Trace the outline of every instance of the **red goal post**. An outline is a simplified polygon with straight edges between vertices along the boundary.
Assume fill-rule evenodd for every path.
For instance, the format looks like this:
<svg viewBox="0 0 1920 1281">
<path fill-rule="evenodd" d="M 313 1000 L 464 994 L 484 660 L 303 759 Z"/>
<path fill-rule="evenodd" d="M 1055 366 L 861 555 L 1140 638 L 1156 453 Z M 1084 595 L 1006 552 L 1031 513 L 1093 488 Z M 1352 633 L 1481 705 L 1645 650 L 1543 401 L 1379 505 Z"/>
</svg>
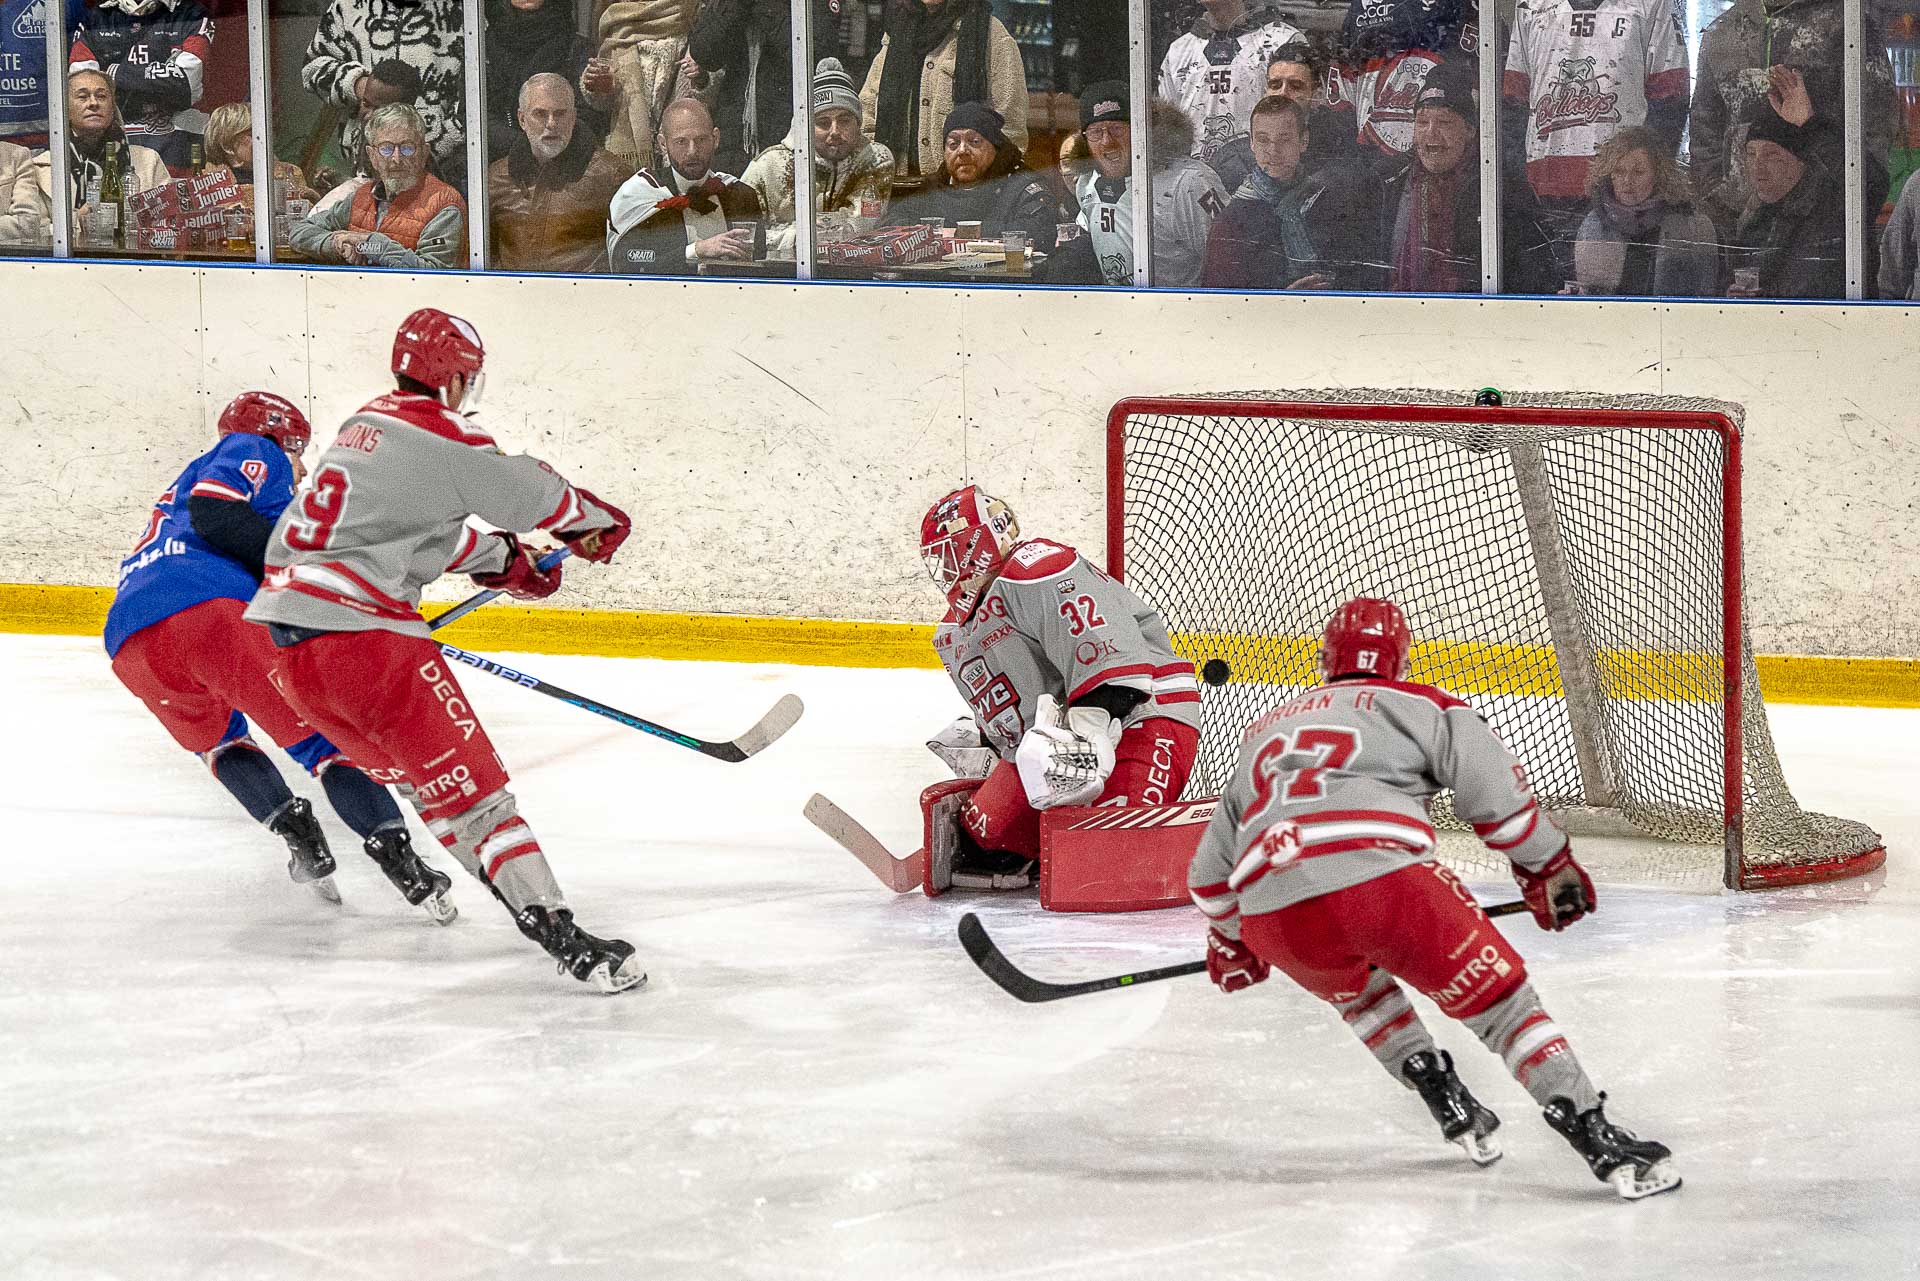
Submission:
<svg viewBox="0 0 1920 1281">
<path fill-rule="evenodd" d="M 1508 393 L 1502 406 L 1476 406 L 1473 392 L 1350 389 L 1121 400 L 1108 415 L 1107 565 L 1165 614 L 1177 647 L 1198 665 L 1218 657 L 1230 670 L 1224 685 L 1202 685 L 1202 749 L 1189 795 L 1217 791 L 1228 779 L 1243 727 L 1281 696 L 1313 683 L 1319 628 L 1339 601 L 1358 594 L 1389 595 L 1406 607 L 1416 638 L 1413 676 L 1469 696 L 1527 765 L 1544 802 L 1580 834 L 1627 840 L 1636 851 L 1613 879 L 1661 881 L 1709 876 L 1733 888 L 1760 888 L 1859 875 L 1884 861 L 1880 837 L 1862 824 L 1800 810 L 1787 787 L 1771 739 L 1744 624 L 1741 547 L 1741 407 L 1723 402 L 1670 397 L 1553 393 Z M 1452 820 L 1443 797 L 1435 819 Z"/>
</svg>

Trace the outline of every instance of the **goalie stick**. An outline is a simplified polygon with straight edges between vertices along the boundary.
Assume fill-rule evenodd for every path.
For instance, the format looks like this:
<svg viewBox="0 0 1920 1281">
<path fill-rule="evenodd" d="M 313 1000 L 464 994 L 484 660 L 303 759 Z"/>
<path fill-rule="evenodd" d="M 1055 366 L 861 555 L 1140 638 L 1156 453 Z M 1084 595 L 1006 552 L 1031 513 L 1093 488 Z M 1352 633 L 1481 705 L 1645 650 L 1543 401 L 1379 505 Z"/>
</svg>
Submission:
<svg viewBox="0 0 1920 1281">
<path fill-rule="evenodd" d="M 959 939 L 967 954 L 989 979 L 1014 998 L 1026 1003 L 1039 1003 L 1205 972 L 1208 966 L 1204 959 L 1175 965 L 1071 983 L 1054 983 L 1034 978 L 1017 968 L 998 947 L 975 914 L 970 912 L 962 916 L 958 924 Z M 1525 902 L 1517 900 L 1484 908 L 1489 917 L 1516 914 L 1527 910 Z"/>
<path fill-rule="evenodd" d="M 803 814 L 813 825 L 855 857 L 884 884 L 898 894 L 921 887 L 924 878 L 925 852 L 920 850 L 906 857 L 896 857 L 863 826 L 823 795 L 813 794 L 803 809 Z"/>
<path fill-rule="evenodd" d="M 787 732 L 800 719 L 805 707 L 797 695 L 785 694 L 754 726 L 731 740 L 705 741 L 570 691 L 477 654 L 443 643 L 440 651 L 447 659 L 475 668 L 675 744 L 728 763 L 739 763 L 763 750 Z"/>
</svg>

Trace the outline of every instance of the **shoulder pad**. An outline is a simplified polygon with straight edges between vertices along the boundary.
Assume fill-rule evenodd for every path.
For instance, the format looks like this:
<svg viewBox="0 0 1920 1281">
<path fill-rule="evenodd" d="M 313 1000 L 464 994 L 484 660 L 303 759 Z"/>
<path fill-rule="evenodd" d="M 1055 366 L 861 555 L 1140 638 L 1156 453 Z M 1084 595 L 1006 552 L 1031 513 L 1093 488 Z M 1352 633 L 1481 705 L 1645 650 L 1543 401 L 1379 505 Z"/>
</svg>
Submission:
<svg viewBox="0 0 1920 1281">
<path fill-rule="evenodd" d="M 1443 711 L 1460 709 L 1479 715 L 1472 705 L 1445 690 L 1435 686 L 1404 681 L 1390 681 L 1381 680 L 1363 682 L 1367 685 L 1385 688 L 1425 699 Z"/>
<path fill-rule="evenodd" d="M 1078 553 L 1072 548 L 1042 539 L 1033 539 L 1020 542 L 1009 555 L 1002 571 L 1001 577 L 1015 581 L 1036 581 L 1051 577 L 1069 569 L 1078 558 Z"/>
<path fill-rule="evenodd" d="M 392 392 L 377 398 L 362 408 L 361 413 L 378 415 L 415 427 L 452 442 L 488 449 L 498 448 L 491 436 L 462 416 L 447 409 L 436 400 L 410 392 Z"/>
</svg>

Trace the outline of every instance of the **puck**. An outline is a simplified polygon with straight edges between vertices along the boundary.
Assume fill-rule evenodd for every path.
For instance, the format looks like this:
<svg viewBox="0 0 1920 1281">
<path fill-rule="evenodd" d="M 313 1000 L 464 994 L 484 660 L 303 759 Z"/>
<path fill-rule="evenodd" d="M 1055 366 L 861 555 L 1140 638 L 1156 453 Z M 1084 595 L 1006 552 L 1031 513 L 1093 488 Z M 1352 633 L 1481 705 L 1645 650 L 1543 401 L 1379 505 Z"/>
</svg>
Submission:
<svg viewBox="0 0 1920 1281">
<path fill-rule="evenodd" d="M 1221 686 L 1228 682 L 1230 674 L 1230 668 L 1226 661 L 1216 657 L 1206 661 L 1201 670 L 1201 674 L 1206 683 L 1213 686 Z"/>
</svg>

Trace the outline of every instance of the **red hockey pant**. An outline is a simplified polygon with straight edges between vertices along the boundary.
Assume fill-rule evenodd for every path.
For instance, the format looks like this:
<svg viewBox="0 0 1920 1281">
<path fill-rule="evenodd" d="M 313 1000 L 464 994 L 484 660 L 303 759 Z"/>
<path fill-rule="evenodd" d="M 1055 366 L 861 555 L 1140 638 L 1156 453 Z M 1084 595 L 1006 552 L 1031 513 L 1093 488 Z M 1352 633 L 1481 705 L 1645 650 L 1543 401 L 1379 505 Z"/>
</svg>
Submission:
<svg viewBox="0 0 1920 1281">
<path fill-rule="evenodd" d="M 1333 1003 L 1351 1002 L 1366 986 L 1372 966 L 1386 971 L 1427 995 L 1449 1016 L 1462 1020 L 1484 1011 L 1527 980 L 1524 962 L 1450 870 L 1438 863 L 1422 863 L 1272 912 L 1242 918 L 1241 938 L 1258 955 L 1318 997 Z"/>
<path fill-rule="evenodd" d="M 1095 805 L 1157 805 L 1177 801 L 1191 771 L 1199 742 L 1198 729 L 1183 723 L 1159 717 L 1144 720 L 1124 732 L 1116 749 L 1116 767 Z M 961 823 L 981 847 L 1038 858 L 1040 843 L 1040 815 L 1028 801 L 1015 764 L 1001 760 L 961 810 Z"/>
<path fill-rule="evenodd" d="M 291 747 L 314 731 L 271 683 L 269 675 L 277 654 L 265 628 L 242 620 L 246 602 L 222 598 L 195 605 L 138 631 L 126 640 L 111 662 L 116 677 L 143 702 L 181 746 L 197 754 L 211 751 L 225 736 L 233 710 L 239 710 L 283 748 Z"/>
<path fill-rule="evenodd" d="M 436 641 L 382 630 L 327 633 L 277 651 L 274 681 L 301 715 L 382 782 L 409 782 L 427 820 L 454 818 L 505 787 L 509 777 Z"/>
</svg>

